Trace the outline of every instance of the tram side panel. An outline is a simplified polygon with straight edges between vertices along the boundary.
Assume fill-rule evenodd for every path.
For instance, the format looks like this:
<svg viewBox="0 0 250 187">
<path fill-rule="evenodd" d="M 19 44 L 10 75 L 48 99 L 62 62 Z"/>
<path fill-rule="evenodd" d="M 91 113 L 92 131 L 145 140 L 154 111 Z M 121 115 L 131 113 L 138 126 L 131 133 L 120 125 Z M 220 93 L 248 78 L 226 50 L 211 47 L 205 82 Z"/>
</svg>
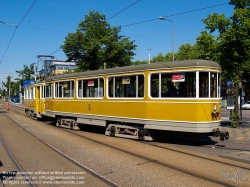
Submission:
<svg viewBox="0 0 250 187">
<path fill-rule="evenodd" d="M 205 102 L 182 100 L 174 100 L 146 101 L 140 100 L 135 101 L 131 100 L 100 100 L 96 99 L 84 100 L 53 99 L 53 101 L 46 101 L 46 110 L 51 112 L 55 115 L 67 116 L 80 118 L 106 120 L 117 122 L 123 122 L 145 124 L 145 127 L 151 129 L 165 130 L 203 133 L 212 132 L 214 128 L 218 128 L 220 117 L 214 118 L 210 115 L 214 110 L 214 105 L 215 103 L 217 112 L 220 112 L 218 103 L 212 102 Z"/>
<path fill-rule="evenodd" d="M 154 100 L 132 99 L 70 99 L 64 98 L 62 99 L 54 98 L 52 99 L 46 99 L 46 111 L 54 115 L 74 117 L 79 119 L 93 119 L 107 121 L 121 122 L 145 124 L 145 128 L 150 129 L 165 130 L 187 132 L 208 133 L 219 127 L 220 116 L 213 118 L 211 114 L 216 108 L 216 112 L 220 113 L 219 102 L 207 100 L 183 99 L 176 99 Z M 83 122 L 88 122 L 87 120 Z"/>
<path fill-rule="evenodd" d="M 147 119 L 146 112 L 146 106 L 145 102 L 141 101 L 117 100 L 116 101 L 112 100 L 93 99 L 85 100 L 79 100 L 55 99 L 47 100 L 47 98 L 45 102 L 46 104 L 46 111 L 48 112 L 55 113 L 68 116 L 70 115 L 75 116 L 80 115 L 84 115 L 85 118 L 93 118 L 97 117 L 105 119 L 109 118 L 111 120 L 117 121 L 120 119 L 127 119 L 125 118 L 134 119 Z"/>
<path fill-rule="evenodd" d="M 150 129 L 167 130 L 174 131 L 187 132 L 204 133 L 208 133 L 213 132 L 214 129 L 219 128 L 220 122 L 220 118 L 219 114 L 215 119 L 211 114 L 216 107 L 216 112 L 220 113 L 219 103 L 217 100 L 215 101 L 183 100 L 163 100 L 161 101 L 151 101 L 147 106 L 147 117 L 148 121 L 145 126 L 145 128 Z"/>
</svg>

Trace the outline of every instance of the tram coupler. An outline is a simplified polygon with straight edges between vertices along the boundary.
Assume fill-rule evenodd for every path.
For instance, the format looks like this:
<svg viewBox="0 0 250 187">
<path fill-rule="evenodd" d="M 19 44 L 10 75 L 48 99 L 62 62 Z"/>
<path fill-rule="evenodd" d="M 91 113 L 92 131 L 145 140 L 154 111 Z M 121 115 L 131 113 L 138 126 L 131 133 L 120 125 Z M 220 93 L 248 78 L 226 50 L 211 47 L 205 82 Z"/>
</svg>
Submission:
<svg viewBox="0 0 250 187">
<path fill-rule="evenodd" d="M 214 137 L 219 137 L 220 135 L 220 140 L 222 141 L 230 139 L 229 138 L 229 133 L 226 131 L 220 131 L 219 128 L 215 129 L 214 129 L 213 133 L 214 131 Z"/>
</svg>

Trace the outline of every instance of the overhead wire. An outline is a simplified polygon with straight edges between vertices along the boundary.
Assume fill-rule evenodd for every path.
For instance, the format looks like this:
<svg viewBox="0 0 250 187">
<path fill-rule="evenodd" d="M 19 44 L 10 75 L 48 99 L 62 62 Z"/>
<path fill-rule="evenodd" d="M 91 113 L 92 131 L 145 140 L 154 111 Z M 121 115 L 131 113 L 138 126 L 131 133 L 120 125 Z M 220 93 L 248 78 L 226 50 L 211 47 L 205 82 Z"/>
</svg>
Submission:
<svg viewBox="0 0 250 187">
<path fill-rule="evenodd" d="M 225 5 L 228 5 L 228 1 L 227 3 L 223 3 L 206 7 L 201 8 L 188 11 L 178 13 L 170 15 L 164 16 L 164 18 L 169 17 L 177 16 L 180 15 L 194 12 L 198 11 L 212 8 Z M 120 26 L 122 27 L 126 27 L 131 26 L 148 22 L 154 21 L 160 19 L 158 18 L 153 18 L 155 19 L 151 19 L 134 23 L 126 25 Z M 139 2 L 141 0 L 139 0 L 137 1 L 125 8 L 120 11 L 106 20 L 107 21 L 111 19 L 127 9 Z M 35 2 L 37 0 L 35 0 L 28 11 L 26 13 L 22 20 L 20 21 L 15 30 L 13 34 L 10 42 L 6 50 L 6 52 L 15 34 L 17 28 L 21 23 L 24 18 Z M 38 27 L 26 25 L 21 25 L 24 26 L 31 27 L 40 29 L 49 30 L 57 32 L 63 32 L 67 33 L 69 32 L 63 31 L 62 31 L 50 29 Z M 61 48 L 60 46 L 60 48 L 50 54 L 53 54 L 60 50 Z M 3 57 L 0 63 L 0 65 L 2 61 L 4 57 Z M 0 19 L 0 23 L 1 22 L 3 23 L 5 22 L 2 22 Z"/>
<path fill-rule="evenodd" d="M 219 6 L 222 6 L 230 3 L 221 3 L 223 4 L 212 5 L 214 6 L 205 7 L 193 10 L 183 12 L 170 15 L 164 16 L 164 18 L 168 17 L 172 17 L 175 16 L 189 13 L 198 11 L 207 9 Z M 121 26 L 121 27 L 125 27 L 134 25 L 144 23 L 153 21 L 158 20 L 160 19 L 158 18 L 153 18 L 155 19 L 151 19 L 143 21 L 130 24 Z"/>
<path fill-rule="evenodd" d="M 5 56 L 12 41 L 17 30 L 19 26 L 26 16 L 33 6 L 35 4 L 36 0 L 34 0 L 34 1 L 30 7 L 26 12 L 22 19 L 21 20 L 18 24 L 19 25 L 15 25 L 15 29 L 13 34 L 9 42 L 2 58 L 0 62 L 0 65 L 3 60 Z M 5 24 L 5 23 L 1 21 L 1 22 Z"/>
<path fill-rule="evenodd" d="M 114 15 L 107 19 L 105 20 L 107 21 L 111 19 L 119 14 L 127 9 L 131 7 L 140 1 L 141 0 L 139 0 L 137 1 L 125 8 L 120 11 Z"/>
</svg>

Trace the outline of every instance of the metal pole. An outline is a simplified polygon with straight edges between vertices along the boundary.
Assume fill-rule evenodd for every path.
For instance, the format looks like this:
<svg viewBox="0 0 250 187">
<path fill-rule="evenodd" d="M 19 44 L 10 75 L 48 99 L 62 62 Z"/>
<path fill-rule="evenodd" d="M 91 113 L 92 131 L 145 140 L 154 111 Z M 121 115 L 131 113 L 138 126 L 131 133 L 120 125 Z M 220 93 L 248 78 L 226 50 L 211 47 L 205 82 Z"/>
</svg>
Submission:
<svg viewBox="0 0 250 187">
<path fill-rule="evenodd" d="M 241 122 L 242 120 L 242 88 L 240 88 L 240 112 Z"/>
<path fill-rule="evenodd" d="M 34 72 L 35 82 L 36 80 L 36 67 L 35 63 L 33 63 L 34 65 L 33 69 L 34 67 Z"/>
<path fill-rule="evenodd" d="M 152 49 L 149 49 L 149 65 L 150 63 L 150 53 Z"/>
<path fill-rule="evenodd" d="M 172 24 L 172 49 L 173 57 L 172 61 L 174 61 L 174 24 L 172 20 L 162 17 L 159 17 L 160 20 L 166 20 L 171 22 Z"/>
<path fill-rule="evenodd" d="M 11 83 L 9 83 L 9 98 L 8 99 L 10 103 L 10 95 Z"/>
</svg>

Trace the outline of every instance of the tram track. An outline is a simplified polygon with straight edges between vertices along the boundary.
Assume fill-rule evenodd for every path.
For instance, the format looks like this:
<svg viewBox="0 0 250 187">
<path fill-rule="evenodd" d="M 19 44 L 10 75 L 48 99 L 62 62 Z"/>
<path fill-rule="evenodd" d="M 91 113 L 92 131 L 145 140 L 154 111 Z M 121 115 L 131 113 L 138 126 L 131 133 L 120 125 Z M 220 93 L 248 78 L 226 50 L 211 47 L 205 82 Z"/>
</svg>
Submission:
<svg viewBox="0 0 250 187">
<path fill-rule="evenodd" d="M 79 136 L 83 138 L 91 141 L 105 146 L 111 148 L 125 153 L 139 158 L 143 159 L 147 162 L 152 162 L 161 166 L 162 166 L 176 170 L 192 176 L 195 177 L 208 181 L 221 185 L 226 186 L 234 186 L 236 185 L 231 185 L 220 180 L 215 179 L 189 170 L 184 169 L 175 165 L 159 161 L 160 160 L 150 158 L 150 157 L 145 156 L 129 151 L 123 149 L 118 147 L 107 144 L 85 136 L 80 135 L 74 132 L 69 131 L 71 130 L 65 130 L 68 132 L 75 135 Z M 169 150 L 195 157 L 200 158 L 211 161 L 216 162 L 221 164 L 222 162 L 212 159 L 206 158 L 193 154 L 188 154 L 182 151 L 177 151 L 173 149 L 167 149 Z M 236 167 L 243 169 L 247 169 L 248 170 L 250 168 L 239 166 L 237 165 L 224 162 L 224 164 Z M 151 145 L 145 142 L 141 142 L 141 143 Z M 154 147 L 158 147 L 162 148 L 164 147 L 156 146 Z"/>
<path fill-rule="evenodd" d="M 88 136 L 82 135 L 82 133 L 78 131 L 74 131 L 66 129 L 60 129 L 62 130 L 79 137 L 99 144 L 116 150 L 136 157 L 145 160 L 145 162 L 148 162 L 153 163 L 158 165 L 176 170 L 192 176 L 201 179 L 220 185 L 227 186 L 234 186 L 236 185 L 226 182 L 225 182 L 218 178 L 214 178 L 209 176 L 206 176 L 197 172 L 190 170 L 188 170 L 177 165 L 175 165 L 171 163 L 167 163 L 151 157 L 142 155 L 142 154 L 134 152 L 129 150 L 125 150 L 124 148 L 120 148 L 114 145 L 112 145 L 103 141 L 96 140 L 95 138 L 91 138 Z M 201 156 L 197 154 L 188 152 L 188 151 L 177 149 L 179 148 L 172 148 L 163 146 L 155 145 L 151 143 L 135 141 L 135 142 L 140 143 L 140 144 L 154 147 L 174 152 L 177 154 L 181 154 L 194 157 L 198 159 L 204 159 L 204 161 L 215 162 L 210 164 L 212 164 L 216 163 L 217 164 L 223 164 L 226 166 L 234 167 L 239 169 L 249 170 L 249 167 L 245 167 L 240 164 L 241 163 L 237 164 L 230 163 L 226 161 L 221 161 L 224 159 L 218 159 Z M 55 128 L 59 128 L 55 127 L 53 128 Z"/>
<path fill-rule="evenodd" d="M 61 151 L 50 144 L 37 137 L 37 136 L 26 129 L 16 121 L 7 115 L 7 113 L 3 112 L 1 112 L 2 114 L 27 133 L 46 146 L 55 152 L 59 155 L 63 157 L 73 164 L 77 166 L 79 168 L 87 172 L 94 177 L 98 179 L 104 183 L 108 186 L 115 187 L 117 187 L 120 186 L 101 175 L 87 167 L 77 161 L 73 159 L 69 156 Z M 7 146 L 4 142 L 0 133 L 0 139 L 3 145 L 13 161 L 17 167 L 21 174 L 25 173 L 25 171 L 21 169 L 22 167 L 18 163 L 14 157 L 10 152 L 10 151 L 7 147 Z M 29 181 L 26 182 L 31 185 L 29 186 L 35 187 L 31 184 L 34 184 L 34 182 L 30 181 L 28 177 L 24 174 L 24 178 Z M 37 186 L 36 184 L 35 186 Z"/>
<path fill-rule="evenodd" d="M 213 161 L 214 162 L 231 166 L 243 169 L 249 170 L 249 167 L 246 167 L 241 164 L 241 163 L 238 164 L 230 163 L 229 159 L 228 161 L 222 160 L 218 158 L 218 159 L 215 157 L 207 156 L 195 153 L 192 151 L 190 151 L 175 147 L 166 145 L 162 146 L 161 145 L 157 145 L 157 143 L 147 142 L 141 142 L 141 143 L 149 145 L 160 148 L 165 149 L 163 150 L 173 151 L 177 153 L 186 154 L 184 155 L 192 156 L 198 158 L 205 159 L 209 161 Z M 208 148 L 212 148 L 210 147 L 205 147 Z"/>
<path fill-rule="evenodd" d="M 18 172 L 22 175 L 23 179 L 27 182 L 27 185 L 31 186 L 29 187 L 34 187 L 38 185 L 34 184 L 33 186 L 32 181 L 30 181 L 28 176 L 26 175 L 24 169 L 23 171 L 22 167 L 17 161 L 14 157 L 10 150 L 6 144 L 3 138 L 2 137 L 1 132 L 0 135 L 0 139 L 1 143 L 3 146 L 9 157 L 12 161 L 18 170 Z M 2 174 L 1 179 L 4 180 L 8 178 L 14 178 L 17 173 L 16 171 L 10 171 L 12 172 L 7 172 Z"/>
</svg>

